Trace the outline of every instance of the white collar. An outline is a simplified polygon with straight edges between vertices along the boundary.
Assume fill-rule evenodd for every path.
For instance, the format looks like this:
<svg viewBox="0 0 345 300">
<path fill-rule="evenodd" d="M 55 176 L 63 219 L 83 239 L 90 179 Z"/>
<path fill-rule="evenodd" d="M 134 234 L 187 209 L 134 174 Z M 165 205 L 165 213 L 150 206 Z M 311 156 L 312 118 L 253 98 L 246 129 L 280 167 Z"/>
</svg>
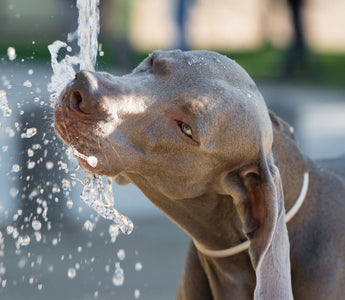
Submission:
<svg viewBox="0 0 345 300">
<path fill-rule="evenodd" d="M 198 250 L 206 256 L 218 258 L 222 258 L 234 255 L 239 253 L 248 249 L 250 243 L 248 240 L 241 243 L 233 247 L 227 249 L 221 250 L 211 250 L 204 248 L 205 247 L 195 240 L 193 240 L 194 244 Z M 296 214 L 302 205 L 305 199 L 308 190 L 309 182 L 309 172 L 305 172 L 303 177 L 303 181 L 300 193 L 295 203 L 291 209 L 287 212 L 285 218 L 286 222 L 289 222 Z"/>
</svg>

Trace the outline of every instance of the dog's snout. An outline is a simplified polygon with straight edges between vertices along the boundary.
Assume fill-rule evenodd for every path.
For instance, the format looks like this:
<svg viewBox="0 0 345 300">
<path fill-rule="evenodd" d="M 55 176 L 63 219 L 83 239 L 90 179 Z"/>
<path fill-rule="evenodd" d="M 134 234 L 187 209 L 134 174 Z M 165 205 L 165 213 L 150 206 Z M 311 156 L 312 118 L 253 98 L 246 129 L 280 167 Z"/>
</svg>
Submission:
<svg viewBox="0 0 345 300">
<path fill-rule="evenodd" d="M 86 71 L 81 71 L 76 74 L 75 78 L 72 82 L 68 99 L 68 103 L 70 108 L 80 113 L 91 114 L 97 111 L 98 100 L 96 96 L 97 92 L 97 85 L 98 85 L 96 77 L 90 72 Z"/>
</svg>

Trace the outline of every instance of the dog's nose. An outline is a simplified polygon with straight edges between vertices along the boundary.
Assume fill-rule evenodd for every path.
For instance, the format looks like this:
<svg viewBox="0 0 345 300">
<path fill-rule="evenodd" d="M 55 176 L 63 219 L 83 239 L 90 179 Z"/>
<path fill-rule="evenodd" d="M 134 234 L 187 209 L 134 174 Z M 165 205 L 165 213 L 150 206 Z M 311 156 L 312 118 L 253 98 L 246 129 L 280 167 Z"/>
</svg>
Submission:
<svg viewBox="0 0 345 300">
<path fill-rule="evenodd" d="M 79 71 L 76 75 L 71 85 L 71 88 L 69 96 L 69 104 L 71 108 L 79 112 L 86 114 L 91 114 L 96 112 L 97 110 L 98 97 L 97 96 L 98 83 L 96 77 L 91 72 L 85 71 Z"/>
</svg>

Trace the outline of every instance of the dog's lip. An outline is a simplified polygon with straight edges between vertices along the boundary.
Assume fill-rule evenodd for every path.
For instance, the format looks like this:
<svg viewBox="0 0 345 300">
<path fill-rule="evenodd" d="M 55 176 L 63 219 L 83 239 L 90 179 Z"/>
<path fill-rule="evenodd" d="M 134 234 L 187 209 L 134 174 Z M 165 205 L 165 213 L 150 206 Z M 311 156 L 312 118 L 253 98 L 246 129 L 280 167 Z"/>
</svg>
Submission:
<svg viewBox="0 0 345 300">
<path fill-rule="evenodd" d="M 67 135 L 64 129 L 60 123 L 55 121 L 54 128 L 55 133 L 67 144 L 69 144 L 68 140 L 67 139 Z"/>
</svg>

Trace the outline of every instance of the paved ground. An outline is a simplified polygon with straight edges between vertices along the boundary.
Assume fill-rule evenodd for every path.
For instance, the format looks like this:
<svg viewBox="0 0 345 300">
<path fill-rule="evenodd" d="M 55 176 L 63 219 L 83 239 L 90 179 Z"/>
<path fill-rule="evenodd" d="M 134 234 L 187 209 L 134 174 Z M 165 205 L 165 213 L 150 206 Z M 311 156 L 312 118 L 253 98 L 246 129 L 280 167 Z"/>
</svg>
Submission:
<svg viewBox="0 0 345 300">
<path fill-rule="evenodd" d="M 135 230 L 131 236 L 120 236 L 114 244 L 110 243 L 108 231 L 109 222 L 99 221 L 93 231 L 89 232 L 82 229 L 84 222 L 90 218 L 91 211 L 77 199 L 81 187 L 74 187 L 70 195 L 74 203 L 73 209 L 66 209 L 66 198 L 62 192 L 52 192 L 55 183 L 60 184 L 64 174 L 57 165 L 60 155 L 55 149 L 62 145 L 55 140 L 50 126 L 51 110 L 47 104 L 48 95 L 46 91 L 50 70 L 48 65 L 43 66 L 27 63 L 0 63 L 0 89 L 6 90 L 8 99 L 13 110 L 13 117 L 8 119 L 0 118 L 0 192 L 0 221 L 4 247 L 0 257 L 0 299 L 95 299 L 135 299 L 135 289 L 140 291 L 140 299 L 174 299 L 178 278 L 182 270 L 188 238 L 178 227 L 166 218 L 144 198 L 140 192 L 132 186 L 116 188 L 117 208 L 132 218 L 135 224 Z M 259 82 L 259 87 L 270 106 L 294 126 L 302 148 L 308 154 L 314 158 L 338 155 L 345 152 L 345 91 L 318 87 L 293 86 L 287 84 L 267 82 Z M 48 215 L 52 228 L 49 232 L 43 218 L 42 238 L 41 242 L 35 242 L 31 227 L 27 228 L 24 216 L 37 215 L 37 203 L 31 201 L 29 195 L 41 184 L 41 196 L 32 199 L 41 198 L 49 203 Z M 17 227 L 22 235 L 29 234 L 31 241 L 29 245 L 16 249 L 14 239 L 5 232 L 9 225 Z M 115 266 L 119 260 L 124 271 L 125 281 L 122 287 L 115 287 L 112 282 Z M 36 167 L 30 171 L 25 166 L 28 159 L 27 149 L 36 143 L 43 145 L 31 160 L 36 161 Z M 37 127 L 38 131 L 37 135 L 31 139 L 21 139 L 19 134 L 29 127 Z M 23 215 L 16 222 L 11 218 L 18 208 L 24 208 Z M 22 170 L 17 173 L 9 172 L 15 162 L 22 166 Z M 74 279 L 70 279 L 67 274 L 69 268 L 78 268 Z M 126 257 L 122 262 L 117 256 L 118 249 L 125 249 Z M 47 170 L 45 163 L 52 160 L 56 165 L 52 170 Z M 134 265 L 139 262 L 143 265 L 142 271 L 136 271 Z M 30 68 L 35 72 L 31 75 L 27 75 Z M 31 81 L 31 88 L 29 83 L 23 85 L 27 79 Z"/>
</svg>

